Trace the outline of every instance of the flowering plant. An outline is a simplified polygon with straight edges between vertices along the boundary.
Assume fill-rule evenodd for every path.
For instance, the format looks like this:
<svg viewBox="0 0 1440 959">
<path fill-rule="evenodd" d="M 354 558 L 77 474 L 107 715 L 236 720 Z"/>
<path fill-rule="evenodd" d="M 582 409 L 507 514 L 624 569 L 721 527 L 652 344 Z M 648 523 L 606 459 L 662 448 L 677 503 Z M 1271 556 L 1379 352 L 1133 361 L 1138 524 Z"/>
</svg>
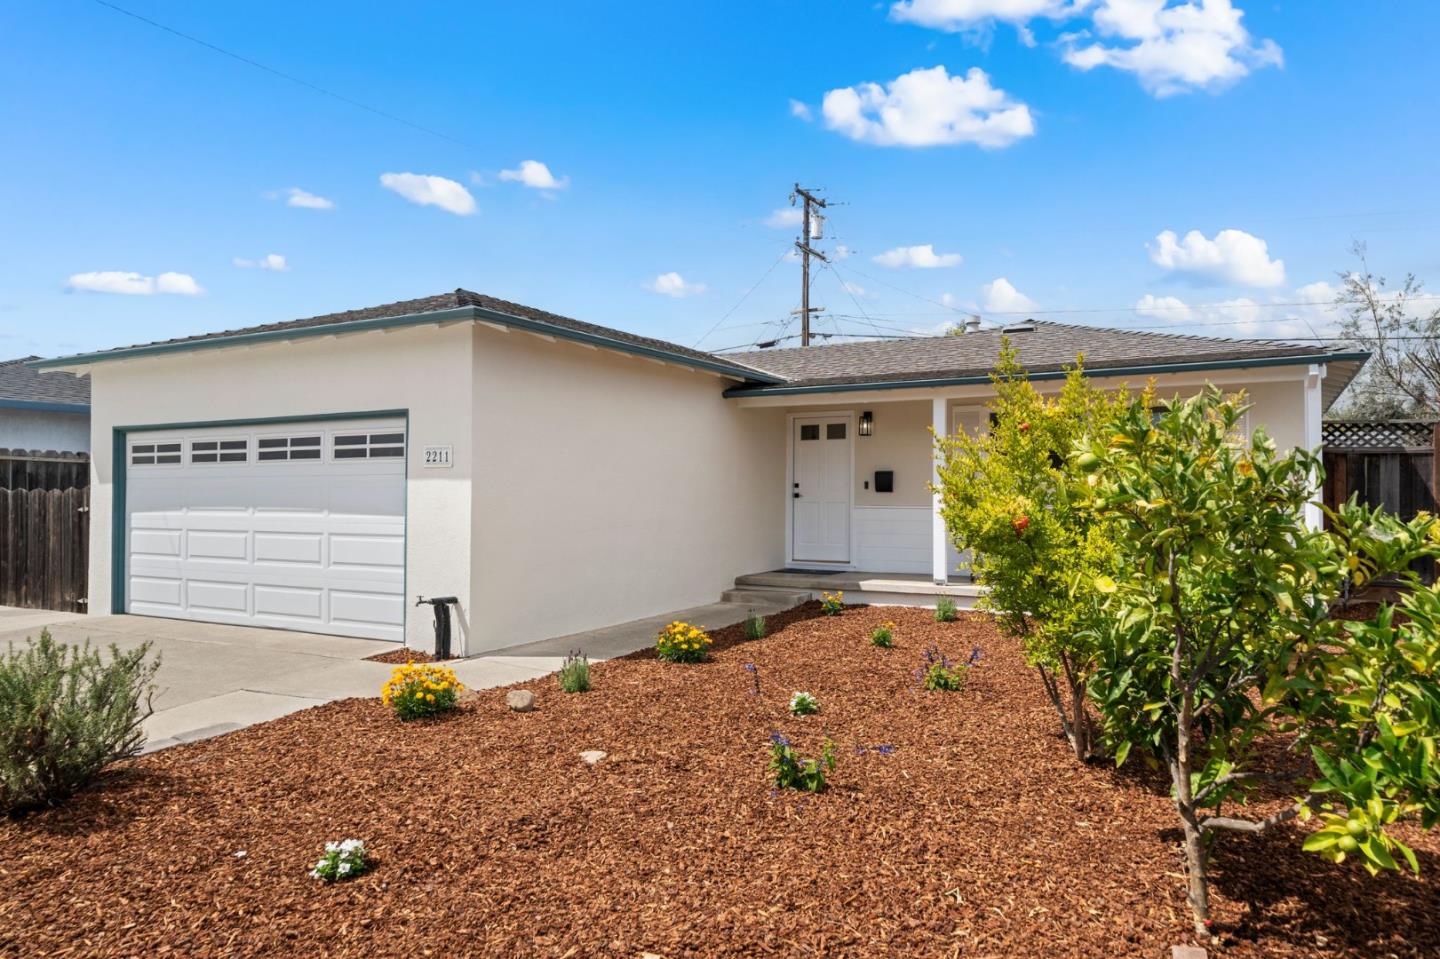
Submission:
<svg viewBox="0 0 1440 959">
<path fill-rule="evenodd" d="M 381 702 L 393 708 L 397 716 L 402 720 L 433 716 L 451 709 L 455 706 L 458 695 L 464 688 L 450 668 L 434 664 L 406 663 L 395 668 L 390 678 L 381 689 Z"/>
<path fill-rule="evenodd" d="M 980 659 L 978 646 L 972 653 L 969 661 L 952 664 L 937 646 L 932 645 L 923 653 L 923 664 L 916 674 L 923 688 L 928 691 L 959 691 L 963 689 L 969 668 Z"/>
<path fill-rule="evenodd" d="M 958 619 L 957 607 L 953 599 L 948 596 L 942 596 L 937 598 L 934 617 L 936 622 L 952 622 Z"/>
<path fill-rule="evenodd" d="M 836 764 L 834 743 L 826 738 L 821 755 L 818 759 L 804 759 L 795 752 L 791 742 L 776 731 L 770 738 L 771 761 L 767 770 L 773 775 L 776 788 L 791 788 L 817 793 L 826 788 L 826 773 L 833 770 Z"/>
<path fill-rule="evenodd" d="M 887 621 L 871 631 L 870 640 L 875 647 L 887 649 L 893 647 L 893 634 L 896 624 Z"/>
<path fill-rule="evenodd" d="M 340 842 L 326 842 L 324 854 L 310 871 L 311 877 L 330 882 L 356 877 L 367 871 L 368 867 L 364 842 L 358 839 L 347 839 Z"/>
<path fill-rule="evenodd" d="M 803 691 L 797 691 L 792 696 L 789 702 L 789 709 L 792 714 L 797 716 L 810 715 L 818 712 L 820 708 L 818 701 L 811 693 Z"/>
<path fill-rule="evenodd" d="M 695 626 L 679 621 L 675 621 L 666 626 L 657 636 L 656 647 L 657 654 L 661 659 L 671 662 L 683 662 L 690 663 L 703 661 L 713 641 L 706 632 Z"/>
<path fill-rule="evenodd" d="M 822 598 L 821 609 L 824 614 L 830 616 L 839 616 L 843 611 L 843 599 L 844 595 L 843 591 L 837 591 L 833 593 L 822 592 Z"/>
</svg>

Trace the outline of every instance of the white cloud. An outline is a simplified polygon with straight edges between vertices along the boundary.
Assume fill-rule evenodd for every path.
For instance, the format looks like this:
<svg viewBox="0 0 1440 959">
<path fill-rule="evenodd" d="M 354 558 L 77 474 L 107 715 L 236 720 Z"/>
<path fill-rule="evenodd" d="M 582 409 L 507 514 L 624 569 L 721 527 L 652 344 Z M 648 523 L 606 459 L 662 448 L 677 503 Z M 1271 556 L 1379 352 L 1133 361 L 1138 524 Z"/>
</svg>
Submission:
<svg viewBox="0 0 1440 959">
<path fill-rule="evenodd" d="M 1160 233 L 1149 248 L 1151 261 L 1166 269 L 1208 281 L 1256 287 L 1281 286 L 1285 281 L 1284 261 L 1270 258 L 1265 240 L 1239 230 L 1227 229 L 1218 232 L 1213 239 L 1208 239 L 1198 230 L 1190 230 L 1181 240 L 1174 231 L 1167 230 Z"/>
<path fill-rule="evenodd" d="M 941 268 L 958 266 L 963 260 L 962 255 L 953 253 L 937 254 L 932 244 L 924 244 L 891 249 L 872 258 L 875 263 L 890 268 Z"/>
<path fill-rule="evenodd" d="M 983 311 L 993 313 L 1021 313 L 1035 310 L 1039 304 L 1019 291 L 1003 276 L 981 287 Z"/>
<path fill-rule="evenodd" d="M 545 163 L 535 160 L 523 160 L 516 169 L 501 170 L 498 175 L 499 179 L 506 182 L 516 182 L 526 187 L 543 190 L 564 190 L 569 184 L 569 177 L 556 178 Z"/>
<path fill-rule="evenodd" d="M 191 275 L 174 272 L 166 272 L 153 277 L 134 272 L 120 271 L 98 271 L 74 274 L 67 280 L 67 285 L 71 290 L 128 295 L 144 295 L 169 294 L 192 296 L 201 295 L 204 291 Z"/>
<path fill-rule="evenodd" d="M 981 29 L 996 21 L 1005 22 L 1022 29 L 1022 40 L 1029 35 L 1025 27 L 1029 20 L 1042 17 L 1060 20 L 1088 4 L 1091 0 L 1077 0 L 1073 3 L 1068 0 L 900 0 L 891 6 L 890 15 L 892 20 L 912 23 L 949 32 L 960 32 Z"/>
<path fill-rule="evenodd" d="M 287 197 L 286 202 L 287 206 L 298 208 L 325 210 L 333 209 L 335 205 L 332 200 L 309 192 L 297 187 L 290 187 L 285 192 Z"/>
<path fill-rule="evenodd" d="M 859 299 L 873 300 L 877 296 L 859 284 L 848 281 L 841 281 L 840 285 L 843 291 L 850 295 Z"/>
<path fill-rule="evenodd" d="M 788 102 L 791 115 L 795 117 L 808 122 L 813 118 L 811 108 L 804 102 L 791 98 Z"/>
<path fill-rule="evenodd" d="M 951 293 L 945 292 L 940 295 L 939 301 L 942 305 L 948 308 L 956 308 L 958 303 L 957 298 Z"/>
<path fill-rule="evenodd" d="M 830 256 L 832 260 L 843 260 L 853 255 L 853 251 L 849 247 L 844 244 L 837 244 Z"/>
<path fill-rule="evenodd" d="M 672 272 L 657 275 L 654 281 L 646 285 L 646 289 L 656 293 L 674 298 L 682 298 L 703 293 L 708 289 L 704 283 L 694 283 L 687 281 L 677 272 Z"/>
<path fill-rule="evenodd" d="M 413 203 L 420 205 L 432 205 L 457 215 L 464 216 L 474 214 L 477 210 L 474 198 L 462 184 L 444 177 L 409 173 L 385 173 L 380 176 L 381 185 Z"/>
<path fill-rule="evenodd" d="M 950 76 L 943 65 L 928 69 L 917 68 L 884 85 L 869 82 L 828 91 L 822 100 L 822 110 L 827 127 L 855 140 L 885 146 L 919 147 L 967 143 L 973 143 L 985 148 L 1003 148 L 1036 132 L 1029 108 L 993 86 L 986 72 L 974 67 L 964 76 Z"/>
<path fill-rule="evenodd" d="M 290 268 L 284 256 L 276 253 L 271 253 L 259 259 L 234 258 L 233 262 L 236 267 L 243 268 L 254 268 L 282 272 L 289 271 Z"/>
<path fill-rule="evenodd" d="M 1072 38 L 1063 56 L 1066 62 L 1084 71 L 1104 65 L 1135 74 L 1144 88 L 1158 98 L 1199 89 L 1219 89 L 1257 69 L 1284 64 L 1280 47 L 1268 39 L 1256 42 L 1241 23 L 1243 12 L 1232 6 L 1231 0 L 1192 0 L 1175 4 L 1164 0 L 1102 0 L 1092 16 L 1096 32 L 1114 42 L 1097 42 L 1080 45 Z"/>
<path fill-rule="evenodd" d="M 1160 319 L 1167 323 L 1179 323 L 1190 319 L 1194 312 L 1188 304 L 1175 296 L 1165 296 L 1157 297 L 1152 294 L 1147 293 L 1138 300 L 1134 308 L 1135 312 L 1140 315 Z"/>
<path fill-rule="evenodd" d="M 784 229 L 801 225 L 803 218 L 803 211 L 798 208 L 777 208 L 764 221 L 766 226 L 778 229 Z"/>
</svg>

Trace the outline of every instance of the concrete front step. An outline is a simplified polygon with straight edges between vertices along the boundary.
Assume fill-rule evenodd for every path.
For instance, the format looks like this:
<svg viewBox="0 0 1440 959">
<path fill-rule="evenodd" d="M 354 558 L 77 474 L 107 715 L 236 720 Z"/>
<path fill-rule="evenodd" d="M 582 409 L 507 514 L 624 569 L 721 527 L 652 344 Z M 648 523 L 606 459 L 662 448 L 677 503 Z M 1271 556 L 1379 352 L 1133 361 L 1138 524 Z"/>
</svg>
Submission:
<svg viewBox="0 0 1440 959">
<path fill-rule="evenodd" d="M 808 601 L 814 597 L 811 592 L 779 588 L 761 587 L 732 588 L 722 592 L 721 602 L 745 605 L 778 607 L 787 609 Z"/>
</svg>

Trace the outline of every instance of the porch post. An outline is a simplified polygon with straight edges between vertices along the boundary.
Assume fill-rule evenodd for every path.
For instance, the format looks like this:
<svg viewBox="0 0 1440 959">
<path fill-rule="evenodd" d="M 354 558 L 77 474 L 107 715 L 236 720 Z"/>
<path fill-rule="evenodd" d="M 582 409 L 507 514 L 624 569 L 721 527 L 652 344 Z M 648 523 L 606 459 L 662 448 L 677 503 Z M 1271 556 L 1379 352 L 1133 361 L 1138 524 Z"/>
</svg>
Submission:
<svg viewBox="0 0 1440 959">
<path fill-rule="evenodd" d="M 1323 404 L 1321 387 L 1328 368 L 1321 364 L 1311 364 L 1304 381 L 1304 446 L 1319 456 L 1323 443 Z M 1312 476 L 1312 487 L 1313 499 L 1305 505 L 1304 516 L 1307 525 L 1312 529 L 1320 529 L 1323 524 L 1323 513 L 1319 504 L 1323 495 L 1318 476 Z"/>
<path fill-rule="evenodd" d="M 941 513 L 942 497 L 938 489 L 940 479 L 938 458 L 932 451 L 932 483 L 937 489 L 932 496 L 932 568 L 933 580 L 936 585 L 942 585 L 948 582 L 947 557 L 948 548 L 945 524 Z M 932 401 L 932 426 L 937 438 L 949 435 L 948 410 L 948 398 L 936 396 Z"/>
</svg>

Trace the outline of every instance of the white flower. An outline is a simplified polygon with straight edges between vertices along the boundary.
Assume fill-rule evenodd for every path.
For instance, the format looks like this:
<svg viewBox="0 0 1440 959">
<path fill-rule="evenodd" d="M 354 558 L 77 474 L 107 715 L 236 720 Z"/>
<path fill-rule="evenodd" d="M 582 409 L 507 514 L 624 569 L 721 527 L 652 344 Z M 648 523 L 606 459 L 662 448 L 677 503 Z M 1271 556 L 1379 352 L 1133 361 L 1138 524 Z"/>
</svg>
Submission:
<svg viewBox="0 0 1440 959">
<path fill-rule="evenodd" d="M 343 876 L 348 874 L 351 870 L 351 865 L 347 862 L 341 862 L 338 868 L 339 874 Z"/>
</svg>

